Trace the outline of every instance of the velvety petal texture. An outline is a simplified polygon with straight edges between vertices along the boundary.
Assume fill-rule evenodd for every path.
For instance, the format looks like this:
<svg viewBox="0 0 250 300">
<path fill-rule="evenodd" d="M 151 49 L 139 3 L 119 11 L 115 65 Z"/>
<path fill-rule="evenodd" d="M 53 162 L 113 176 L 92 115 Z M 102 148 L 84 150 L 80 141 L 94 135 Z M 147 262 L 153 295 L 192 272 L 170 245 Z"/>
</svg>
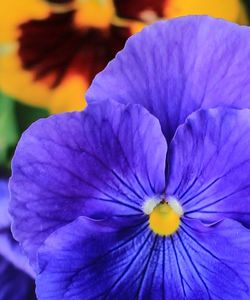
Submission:
<svg viewBox="0 0 250 300">
<path fill-rule="evenodd" d="M 249 265 L 250 261 L 249 234 L 248 230 L 234 221 L 226 220 L 212 227 L 206 227 L 197 220 L 185 220 L 177 234 L 169 238 L 164 238 L 154 234 L 148 227 L 147 221 L 142 224 L 127 220 L 126 227 L 110 222 L 96 221 L 81 217 L 74 222 L 60 229 L 48 238 L 39 253 L 39 261 L 41 270 L 37 282 L 37 291 L 39 299 L 43 300 L 70 299 L 141 299 L 198 299 L 202 300 L 215 299 L 246 299 L 249 292 L 250 274 Z"/>
<path fill-rule="evenodd" d="M 250 107 L 249 95 L 250 91 L 250 77 L 249 73 L 250 63 L 250 28 L 233 24 L 220 19 L 215 19 L 204 16 L 190 16 L 156 23 L 146 28 L 128 40 L 125 47 L 105 69 L 105 70 L 97 75 L 86 95 L 88 103 L 109 99 L 124 103 L 140 103 L 159 119 L 164 133 L 170 142 L 178 125 L 183 123 L 188 115 L 199 108 L 209 108 L 221 105 L 242 108 Z"/>
<path fill-rule="evenodd" d="M 24 134 L 17 148 L 12 166 L 13 174 L 10 184 L 11 192 L 11 201 L 10 210 L 14 220 L 13 230 L 16 237 L 23 245 L 34 263 L 36 250 L 40 245 L 53 231 L 83 215 L 98 218 L 104 218 L 110 215 L 142 215 L 141 207 L 145 198 L 163 193 L 165 186 L 165 165 L 167 146 L 165 139 L 161 131 L 159 121 L 139 105 L 130 105 L 126 106 L 113 102 L 108 101 L 89 106 L 83 113 L 70 113 L 52 116 L 46 120 L 41 120 L 33 124 Z"/>
<path fill-rule="evenodd" d="M 191 115 L 183 125 L 179 127 L 169 149 L 169 180 L 167 190 L 169 195 L 173 195 L 181 202 L 186 216 L 197 219 L 200 219 L 207 223 L 212 223 L 225 218 L 231 218 L 237 220 L 250 227 L 250 154 L 248 150 L 250 147 L 250 110 L 246 109 L 242 110 L 220 108 L 216 109 L 202 110 Z"/>
</svg>

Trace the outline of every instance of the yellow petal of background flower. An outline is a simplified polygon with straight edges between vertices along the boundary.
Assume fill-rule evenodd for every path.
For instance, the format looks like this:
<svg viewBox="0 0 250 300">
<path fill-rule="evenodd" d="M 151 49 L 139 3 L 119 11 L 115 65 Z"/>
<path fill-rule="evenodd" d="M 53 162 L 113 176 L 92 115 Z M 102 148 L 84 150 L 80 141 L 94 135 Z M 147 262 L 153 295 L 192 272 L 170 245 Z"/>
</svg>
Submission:
<svg viewBox="0 0 250 300">
<path fill-rule="evenodd" d="M 102 27 L 104 28 L 109 26 L 115 12 L 114 7 L 112 0 L 84 0 L 86 1 L 79 0 L 75 0 L 74 10 L 75 9 L 76 10 L 75 19 L 75 24 L 78 26 L 89 26 L 101 28 Z"/>
<path fill-rule="evenodd" d="M 186 15 L 201 15 L 203 14 L 218 18 L 222 18 L 234 22 L 238 22 L 240 19 L 242 23 L 247 21 L 246 15 L 244 11 L 242 2 L 239 0 L 186 0 L 188 1 L 180 0 L 169 0 L 168 4 L 165 8 L 165 15 L 169 18 L 171 18 Z"/>
<path fill-rule="evenodd" d="M 32 73 L 23 69 L 15 49 L 12 52 L 4 55 L 0 62 L 1 67 L 0 78 L 1 88 L 5 93 L 14 98 L 18 97 L 19 100 L 27 104 L 44 108 L 49 108 L 50 111 L 54 113 L 68 111 L 80 110 L 85 107 L 84 92 L 87 88 L 87 84 L 85 82 L 83 77 L 77 76 L 72 76 L 65 79 L 62 84 L 52 90 L 42 81 L 34 81 Z"/>
<path fill-rule="evenodd" d="M 1 1 L 0 16 L 0 42 L 10 42 L 17 37 L 18 32 L 17 25 L 22 23 L 32 18 L 37 19 L 41 19 L 47 17 L 50 11 L 50 9 L 46 1 L 40 0 L 8 0 L 6 1 Z"/>
</svg>

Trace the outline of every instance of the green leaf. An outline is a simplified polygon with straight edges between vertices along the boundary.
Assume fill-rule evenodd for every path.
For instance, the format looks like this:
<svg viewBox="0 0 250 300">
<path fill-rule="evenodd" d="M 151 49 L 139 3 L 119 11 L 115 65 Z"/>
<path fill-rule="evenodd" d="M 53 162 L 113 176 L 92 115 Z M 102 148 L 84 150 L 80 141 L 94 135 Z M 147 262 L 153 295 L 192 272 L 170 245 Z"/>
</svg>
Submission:
<svg viewBox="0 0 250 300">
<path fill-rule="evenodd" d="M 40 118 L 47 117 L 48 113 L 46 110 L 26 105 L 20 102 L 15 100 L 0 92 L 0 176 L 4 174 L 10 174 L 10 163 L 13 155 L 15 147 L 22 134 L 32 123 Z"/>
<path fill-rule="evenodd" d="M 12 99 L 1 93 L 0 94 L 0 165 L 1 167 L 5 167 L 9 164 L 8 157 L 8 153 L 10 148 L 15 146 L 16 143 L 18 138 L 18 132 L 17 125 L 15 117 L 15 105 Z"/>
<path fill-rule="evenodd" d="M 20 134 L 21 135 L 23 131 L 24 131 L 34 122 L 41 118 L 44 118 L 48 116 L 49 115 L 47 110 L 31 106 L 24 104 L 20 102 L 16 101 L 15 105 L 16 117 L 18 127 Z"/>
</svg>

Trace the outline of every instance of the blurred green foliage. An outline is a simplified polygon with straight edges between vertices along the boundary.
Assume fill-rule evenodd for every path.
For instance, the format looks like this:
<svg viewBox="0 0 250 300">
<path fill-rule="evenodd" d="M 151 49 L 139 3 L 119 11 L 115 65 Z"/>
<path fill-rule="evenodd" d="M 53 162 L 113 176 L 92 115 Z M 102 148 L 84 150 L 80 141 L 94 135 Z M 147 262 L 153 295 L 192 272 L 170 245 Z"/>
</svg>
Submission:
<svg viewBox="0 0 250 300">
<path fill-rule="evenodd" d="M 247 12 L 250 19 L 250 0 L 242 0 L 244 4 L 245 4 L 247 8 Z"/>
<path fill-rule="evenodd" d="M 13 154 L 17 143 L 21 135 L 30 125 L 32 123 L 40 118 L 46 117 L 49 115 L 46 110 L 25 105 L 1 93 L 0 94 L 0 176 L 10 176 L 10 165 Z"/>
<path fill-rule="evenodd" d="M 18 138 L 18 133 L 17 124 L 15 116 L 15 106 L 13 101 L 8 97 L 2 94 L 0 94 L 0 164 L 3 168 L 7 168 L 9 165 L 9 160 L 8 153 L 10 148 L 14 146 Z"/>
</svg>

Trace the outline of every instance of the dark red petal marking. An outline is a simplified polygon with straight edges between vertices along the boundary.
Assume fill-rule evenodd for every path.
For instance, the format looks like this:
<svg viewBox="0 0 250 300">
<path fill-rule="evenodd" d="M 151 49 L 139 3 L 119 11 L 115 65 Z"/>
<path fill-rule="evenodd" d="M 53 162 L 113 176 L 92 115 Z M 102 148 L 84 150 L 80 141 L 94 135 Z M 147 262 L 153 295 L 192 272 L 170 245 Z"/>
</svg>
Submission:
<svg viewBox="0 0 250 300">
<path fill-rule="evenodd" d="M 166 5 L 167 0 L 114 0 L 114 2 L 118 16 L 121 17 L 132 19 L 141 19 L 140 17 L 141 13 L 145 12 L 146 11 L 151 11 L 155 12 L 158 17 L 163 17 L 164 6 Z"/>
<path fill-rule="evenodd" d="M 73 22 L 74 12 L 72 11 L 61 14 L 53 14 L 45 20 L 32 20 L 20 26 L 21 33 L 19 40 L 19 54 L 23 68 L 32 72 L 35 80 L 43 80 L 52 88 L 56 87 L 68 76 L 73 73 L 81 74 L 90 82 L 96 74 L 103 69 L 106 65 L 124 45 L 125 41 L 129 37 L 130 33 L 129 29 L 125 28 L 110 27 L 109 29 L 104 30 L 93 28 L 79 28 L 75 27 Z"/>
</svg>

